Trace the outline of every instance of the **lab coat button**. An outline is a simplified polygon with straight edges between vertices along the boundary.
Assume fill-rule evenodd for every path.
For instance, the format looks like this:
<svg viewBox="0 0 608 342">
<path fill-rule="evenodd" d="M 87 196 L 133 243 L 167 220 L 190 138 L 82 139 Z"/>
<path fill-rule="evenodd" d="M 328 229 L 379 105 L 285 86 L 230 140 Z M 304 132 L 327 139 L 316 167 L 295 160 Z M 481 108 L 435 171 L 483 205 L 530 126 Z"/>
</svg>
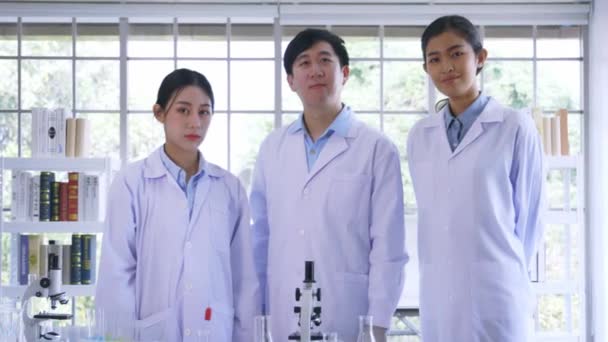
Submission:
<svg viewBox="0 0 608 342">
<path fill-rule="evenodd" d="M 187 328 L 187 329 L 184 330 L 184 334 L 187 336 L 190 336 L 191 334 L 191 330 Z"/>
<path fill-rule="evenodd" d="M 186 242 L 186 247 L 189 249 L 193 248 L 192 247 L 192 243 L 189 241 Z"/>
<path fill-rule="evenodd" d="M 305 188 L 303 191 L 303 193 L 306 197 L 310 192 L 309 188 Z"/>
<path fill-rule="evenodd" d="M 299 231 L 300 235 L 304 235 L 305 233 L 305 232 L 303 229 Z"/>
<path fill-rule="evenodd" d="M 192 287 L 192 283 L 187 283 L 187 286 L 186 286 L 188 290 L 192 290 L 193 286 Z"/>
</svg>

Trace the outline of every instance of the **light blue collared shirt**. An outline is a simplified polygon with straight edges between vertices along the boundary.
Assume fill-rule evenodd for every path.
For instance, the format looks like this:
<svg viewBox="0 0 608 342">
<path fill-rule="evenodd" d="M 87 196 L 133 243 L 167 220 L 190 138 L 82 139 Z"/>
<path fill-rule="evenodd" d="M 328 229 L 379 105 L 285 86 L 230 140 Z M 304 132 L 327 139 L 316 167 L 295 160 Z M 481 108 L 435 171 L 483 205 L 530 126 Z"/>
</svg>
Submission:
<svg viewBox="0 0 608 342">
<path fill-rule="evenodd" d="M 288 132 L 292 134 L 300 131 L 304 131 L 305 151 L 307 159 L 308 170 L 310 171 L 325 145 L 328 141 L 332 134 L 336 133 L 340 136 L 345 137 L 349 131 L 352 121 L 352 115 L 350 107 L 343 105 L 342 109 L 334 120 L 322 135 L 315 141 L 313 141 L 304 125 L 304 117 L 302 113 L 298 120 L 290 127 Z"/>
<path fill-rule="evenodd" d="M 197 173 L 190 178 L 186 185 L 186 172 L 169 158 L 165 151 L 164 146 L 159 150 L 161 151 L 160 155 L 162 163 L 174 179 L 186 196 L 189 210 L 189 216 L 191 219 L 192 212 L 196 191 L 196 187 L 200 179 L 204 174 L 205 160 L 199 151 L 199 165 Z"/>
<path fill-rule="evenodd" d="M 457 116 L 452 115 L 449 104 L 444 116 L 445 124 L 447 132 L 447 137 L 452 151 L 454 151 L 474 122 L 484 109 L 490 98 L 480 93 L 478 97 L 464 112 Z"/>
</svg>

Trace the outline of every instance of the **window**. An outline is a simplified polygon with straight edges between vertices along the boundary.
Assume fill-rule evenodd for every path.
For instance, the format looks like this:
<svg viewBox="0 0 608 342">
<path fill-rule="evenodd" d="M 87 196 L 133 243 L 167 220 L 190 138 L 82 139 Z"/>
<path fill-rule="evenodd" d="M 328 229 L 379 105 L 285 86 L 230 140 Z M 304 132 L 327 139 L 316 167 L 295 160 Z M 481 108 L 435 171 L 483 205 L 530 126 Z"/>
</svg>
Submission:
<svg viewBox="0 0 608 342">
<path fill-rule="evenodd" d="M 151 112 L 162 77 L 176 68 L 190 68 L 205 74 L 212 84 L 216 101 L 211 127 L 201 148 L 206 159 L 230 170 L 248 187 L 258 148 L 265 136 L 278 125 L 286 125 L 299 117 L 301 102 L 287 84 L 282 62 L 282 54 L 291 38 L 305 27 L 263 23 L 240 23 L 227 20 L 204 23 L 170 18 L 162 22 L 151 23 L 138 20 L 67 18 L 50 22 L 37 22 L 20 19 L 0 23 L 0 111 L 0 153 L 4 156 L 30 156 L 31 106 L 66 107 L 76 116 L 90 118 L 92 127 L 92 154 L 133 160 L 145 157 L 163 143 L 164 133 Z M 442 95 L 435 90 L 424 71 L 420 42 L 423 26 L 338 26 L 326 27 L 344 37 L 351 59 L 351 75 L 343 94 L 344 101 L 356 111 L 360 119 L 386 133 L 399 148 L 403 175 L 406 215 L 415 217 L 416 209 L 405 149 L 407 134 L 416 121 L 428 114 Z M 582 27 L 577 26 L 485 26 L 480 28 L 490 56 L 479 78 L 483 90 L 503 103 L 516 108 L 540 107 L 547 116 L 562 107 L 568 109 L 571 154 L 582 153 L 584 108 L 583 81 Z M 544 277 L 536 288 L 538 295 L 537 329 L 542 336 L 558 336 L 574 341 L 584 330 L 582 261 L 584 256 L 580 235 L 584 228 L 581 224 L 552 222 L 546 228 L 543 264 Z M 553 211 L 572 211 L 578 208 L 582 189 L 574 171 L 551 171 L 548 175 L 548 199 Z M 415 233 L 407 235 L 411 251 L 416 243 Z M 9 250 L 8 237 L 2 236 L 3 254 Z M 415 258 L 409 266 L 410 275 L 417 266 Z M 126 135 L 121 136 L 121 125 L 127 123 Z M 126 144 L 125 155 L 120 155 L 121 144 Z M 416 290 L 418 285 L 409 283 L 406 288 Z M 275 46 L 279 46 L 280 56 L 275 56 Z M 120 104 L 125 94 L 127 103 Z M 120 51 L 123 42 L 127 51 Z M 416 228 L 409 224 L 408 232 Z"/>
</svg>

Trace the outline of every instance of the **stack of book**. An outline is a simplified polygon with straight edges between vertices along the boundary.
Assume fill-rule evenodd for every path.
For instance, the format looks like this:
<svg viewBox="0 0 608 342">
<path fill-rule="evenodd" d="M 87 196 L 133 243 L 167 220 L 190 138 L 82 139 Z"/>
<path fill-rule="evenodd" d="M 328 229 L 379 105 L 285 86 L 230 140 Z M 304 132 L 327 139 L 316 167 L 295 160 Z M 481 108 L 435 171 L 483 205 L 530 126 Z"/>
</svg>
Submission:
<svg viewBox="0 0 608 342">
<path fill-rule="evenodd" d="M 43 171 L 38 174 L 33 174 L 27 171 L 13 170 L 12 174 L 11 207 L 11 221 L 99 221 L 99 216 L 100 188 L 98 175 L 92 175 L 79 172 L 67 172 L 67 181 L 59 181 L 57 175 L 53 172 Z"/>
<path fill-rule="evenodd" d="M 47 108 L 32 108 L 32 134 L 31 145 L 32 157 L 56 157 L 60 156 L 75 157 L 89 157 L 90 143 L 90 133 L 89 122 L 84 118 L 67 118 L 66 111 L 64 108 L 51 109 Z"/>
<path fill-rule="evenodd" d="M 569 155 L 570 153 L 568 131 L 568 113 L 566 109 L 561 109 L 552 115 L 544 115 L 539 108 L 534 108 L 532 114 L 534 119 L 542 141 L 545 155 L 560 156 Z"/>
<path fill-rule="evenodd" d="M 19 234 L 19 245 L 17 257 L 18 271 L 18 283 L 21 285 L 28 285 L 28 274 L 36 274 L 39 278 L 48 276 L 49 266 L 49 259 L 51 255 L 57 255 L 62 269 L 62 283 L 75 285 L 82 284 L 94 284 L 96 280 L 96 235 L 92 234 L 72 234 L 71 239 L 71 244 L 60 244 L 54 240 L 49 240 L 48 243 L 44 243 L 44 236 L 39 234 Z"/>
</svg>

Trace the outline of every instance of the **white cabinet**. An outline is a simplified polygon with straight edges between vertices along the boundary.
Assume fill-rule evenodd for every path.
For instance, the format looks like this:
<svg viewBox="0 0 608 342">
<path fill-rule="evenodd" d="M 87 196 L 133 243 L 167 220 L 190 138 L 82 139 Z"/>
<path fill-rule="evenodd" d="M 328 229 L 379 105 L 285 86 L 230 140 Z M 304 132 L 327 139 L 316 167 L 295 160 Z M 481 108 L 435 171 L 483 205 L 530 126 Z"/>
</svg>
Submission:
<svg viewBox="0 0 608 342">
<path fill-rule="evenodd" d="M 538 310 L 536 314 L 537 340 L 557 340 L 570 341 L 584 339 L 585 333 L 585 309 L 585 242 L 586 238 L 584 160 L 583 156 L 545 156 L 544 163 L 546 179 L 546 193 L 547 209 L 543 216 L 545 230 L 543 242 L 539 248 L 538 273 L 538 281 L 533 283 L 538 303 Z"/>
</svg>

